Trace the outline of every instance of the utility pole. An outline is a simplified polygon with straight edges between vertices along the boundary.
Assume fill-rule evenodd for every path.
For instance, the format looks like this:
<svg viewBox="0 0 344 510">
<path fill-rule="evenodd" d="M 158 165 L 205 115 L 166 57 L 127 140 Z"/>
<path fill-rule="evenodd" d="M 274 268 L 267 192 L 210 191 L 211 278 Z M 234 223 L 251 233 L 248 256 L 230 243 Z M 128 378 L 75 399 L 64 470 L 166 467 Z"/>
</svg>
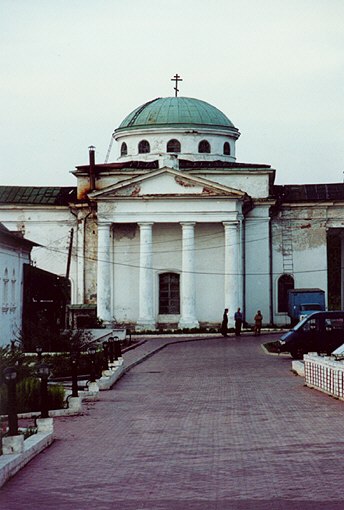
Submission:
<svg viewBox="0 0 344 510">
<path fill-rule="evenodd" d="M 70 235 L 69 245 L 67 261 L 66 277 L 67 281 L 69 279 L 70 269 L 71 259 L 73 242 L 74 230 L 75 229 L 71 228 Z"/>
</svg>

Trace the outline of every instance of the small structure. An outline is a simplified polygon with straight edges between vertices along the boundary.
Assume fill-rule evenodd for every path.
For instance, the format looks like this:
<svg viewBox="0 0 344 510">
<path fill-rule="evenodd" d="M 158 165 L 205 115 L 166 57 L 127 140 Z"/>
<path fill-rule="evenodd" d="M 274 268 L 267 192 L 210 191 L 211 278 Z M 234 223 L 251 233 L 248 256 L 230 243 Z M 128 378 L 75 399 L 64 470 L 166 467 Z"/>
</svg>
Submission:
<svg viewBox="0 0 344 510">
<path fill-rule="evenodd" d="M 71 304 L 67 306 L 67 324 L 70 329 L 87 329 L 96 327 L 97 315 L 97 308 L 96 304 Z"/>
<path fill-rule="evenodd" d="M 24 266 L 31 263 L 31 252 L 32 248 L 39 245 L 36 243 L 25 239 L 21 232 L 15 231 L 11 231 L 0 222 L 0 315 L 1 319 L 0 340 L 0 346 L 10 344 L 11 340 L 19 339 L 22 331 L 23 298 Z"/>
</svg>

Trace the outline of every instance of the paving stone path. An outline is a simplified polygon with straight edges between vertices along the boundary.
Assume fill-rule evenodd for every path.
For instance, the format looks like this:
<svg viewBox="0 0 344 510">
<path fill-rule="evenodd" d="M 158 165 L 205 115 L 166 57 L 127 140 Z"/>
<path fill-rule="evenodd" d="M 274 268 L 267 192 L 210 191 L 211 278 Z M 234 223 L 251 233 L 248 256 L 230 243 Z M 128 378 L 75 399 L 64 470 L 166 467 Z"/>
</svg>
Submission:
<svg viewBox="0 0 344 510">
<path fill-rule="evenodd" d="M 344 492 L 342 486 L 344 467 L 343 413 L 344 403 L 303 386 L 303 379 L 291 373 L 291 358 L 270 356 L 263 352 L 260 343 L 269 338 L 247 336 L 239 338 L 212 338 L 170 345 L 130 370 L 110 391 L 102 392 L 100 401 L 87 404 L 84 416 L 54 419 L 56 441 L 5 485 L 0 492 L 0 508 L 5 510 L 67 510 L 71 509 L 82 510 L 226 510 L 332 510 L 344 508 Z M 153 339 L 124 355 L 127 365 L 161 347 L 165 340 Z"/>
</svg>

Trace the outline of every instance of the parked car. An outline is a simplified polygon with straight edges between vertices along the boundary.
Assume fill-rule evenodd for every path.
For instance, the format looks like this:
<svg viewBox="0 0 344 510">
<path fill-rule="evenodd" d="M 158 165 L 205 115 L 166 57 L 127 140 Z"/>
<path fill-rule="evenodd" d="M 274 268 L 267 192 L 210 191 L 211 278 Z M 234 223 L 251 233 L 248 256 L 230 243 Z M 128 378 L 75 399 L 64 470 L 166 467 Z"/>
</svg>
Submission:
<svg viewBox="0 0 344 510">
<path fill-rule="evenodd" d="M 344 311 L 324 311 L 320 312 L 315 312 L 301 321 L 295 326 L 281 337 L 279 341 L 280 345 L 280 352 L 289 352 L 294 359 L 302 359 L 304 354 L 310 352 L 325 353 L 329 355 L 337 348 L 344 343 Z"/>
</svg>

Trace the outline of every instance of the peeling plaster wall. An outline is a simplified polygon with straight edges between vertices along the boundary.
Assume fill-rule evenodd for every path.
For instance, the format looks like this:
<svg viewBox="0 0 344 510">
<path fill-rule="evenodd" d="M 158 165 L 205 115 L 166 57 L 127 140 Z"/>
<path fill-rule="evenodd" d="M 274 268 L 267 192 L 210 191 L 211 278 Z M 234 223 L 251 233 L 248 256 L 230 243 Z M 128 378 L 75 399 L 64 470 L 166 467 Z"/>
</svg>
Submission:
<svg viewBox="0 0 344 510">
<path fill-rule="evenodd" d="M 101 176 L 96 176 L 95 183 L 96 190 L 100 190 L 124 180 L 135 177 L 138 174 L 128 173 L 124 172 L 122 174 L 113 172 L 105 175 L 105 172 L 102 172 Z M 88 175 L 78 175 L 77 188 L 78 199 L 85 199 L 90 192 L 90 184 Z"/>
<path fill-rule="evenodd" d="M 216 173 L 212 172 L 206 173 L 200 172 L 199 176 L 204 178 L 235 189 L 240 190 L 245 192 L 253 198 L 265 198 L 269 196 L 269 174 L 265 173 L 254 173 L 248 174 L 243 168 L 242 170 L 222 172 Z"/>
<path fill-rule="evenodd" d="M 95 304 L 97 301 L 97 268 L 98 246 L 98 238 L 97 219 L 95 215 L 87 219 L 85 227 L 85 265 L 84 276 L 85 280 L 84 287 L 84 303 L 88 303 Z"/>
<path fill-rule="evenodd" d="M 275 322 L 278 324 L 284 324 L 289 323 L 289 319 L 286 314 L 277 312 L 278 290 L 278 279 L 284 273 L 283 260 L 284 247 L 283 246 L 283 229 L 288 230 L 292 245 L 292 255 L 293 271 L 288 271 L 294 278 L 295 288 L 320 288 L 324 290 L 327 295 L 327 207 L 309 207 L 301 206 L 299 207 L 283 207 L 279 213 L 272 221 L 273 278 L 273 286 L 275 309 Z"/>
</svg>

